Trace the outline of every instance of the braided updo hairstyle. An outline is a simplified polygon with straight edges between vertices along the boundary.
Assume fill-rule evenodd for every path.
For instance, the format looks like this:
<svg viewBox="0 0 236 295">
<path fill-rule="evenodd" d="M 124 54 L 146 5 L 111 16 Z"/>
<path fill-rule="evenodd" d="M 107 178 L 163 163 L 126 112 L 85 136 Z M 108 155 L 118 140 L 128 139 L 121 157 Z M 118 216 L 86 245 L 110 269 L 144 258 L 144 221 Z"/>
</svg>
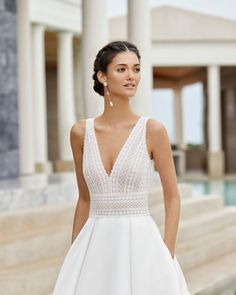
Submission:
<svg viewBox="0 0 236 295">
<path fill-rule="evenodd" d="M 99 81 L 97 77 L 97 73 L 100 71 L 106 74 L 108 65 L 112 62 L 113 58 L 118 54 L 122 52 L 129 51 L 131 51 L 135 53 L 140 61 L 141 58 L 138 50 L 136 46 L 133 44 L 127 41 L 113 41 L 104 46 L 97 54 L 94 63 L 94 72 L 93 76 L 94 84 L 93 88 L 99 95 L 104 96 L 104 91 L 103 84 Z"/>
</svg>

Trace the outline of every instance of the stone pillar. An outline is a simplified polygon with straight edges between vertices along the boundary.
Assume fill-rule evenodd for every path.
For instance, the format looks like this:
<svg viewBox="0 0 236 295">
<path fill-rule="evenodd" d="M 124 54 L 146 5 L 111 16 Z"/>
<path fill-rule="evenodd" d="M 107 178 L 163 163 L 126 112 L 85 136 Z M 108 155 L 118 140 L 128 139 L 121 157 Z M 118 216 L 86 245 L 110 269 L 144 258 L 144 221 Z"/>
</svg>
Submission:
<svg viewBox="0 0 236 295">
<path fill-rule="evenodd" d="M 182 87 L 178 87 L 174 89 L 174 97 L 173 104 L 174 108 L 173 112 L 174 116 L 175 141 L 175 142 L 177 146 L 177 150 L 173 150 L 172 152 L 174 157 L 176 168 L 177 174 L 180 176 L 184 176 L 186 172 L 186 145 L 184 144 L 183 131 L 183 120 L 182 99 Z"/>
<path fill-rule="evenodd" d="M 93 81 L 92 77 L 93 73 L 93 64 L 95 57 L 97 53 L 102 47 L 108 43 L 108 31 L 107 8 L 107 0 L 83 0 L 82 3 L 83 28 L 82 33 L 82 65 L 83 73 L 82 77 L 83 93 L 83 97 L 85 104 L 85 113 L 86 117 L 96 117 L 103 111 L 104 107 L 104 98 L 95 93 L 93 89 Z"/>
<path fill-rule="evenodd" d="M 232 85 L 230 88 L 226 88 L 225 90 L 224 105 L 224 117 L 223 115 L 224 121 L 224 136 L 225 158 L 225 171 L 226 173 L 230 173 L 232 174 L 236 172 L 236 159 L 235 155 L 236 147 L 236 131 L 235 133 L 236 127 L 236 92 Z"/>
<path fill-rule="evenodd" d="M 45 68 L 45 44 L 44 39 L 45 27 L 41 25 L 34 25 L 32 28 L 32 45 L 33 53 L 32 51 L 33 71 L 33 94 L 35 111 L 35 115 L 34 119 L 35 123 L 35 150 L 36 172 L 51 172 L 51 166 L 48 162 L 48 152 L 47 129 L 47 118 L 46 103 Z"/>
<path fill-rule="evenodd" d="M 207 71 L 208 85 L 207 84 L 208 90 L 208 141 L 209 139 L 208 148 L 208 171 L 209 175 L 215 177 L 222 176 L 224 173 L 224 153 L 222 150 L 222 144 L 221 139 L 222 141 L 221 118 L 221 108 L 220 85 L 220 69 L 218 65 L 213 65 L 208 67 Z"/>
<path fill-rule="evenodd" d="M 67 170 L 71 170 L 73 167 L 73 157 L 70 145 L 70 132 L 71 128 L 76 121 L 75 115 L 74 96 L 74 90 L 73 67 L 73 36 L 71 32 L 60 32 L 58 35 L 58 71 L 57 75 L 58 79 L 57 81 L 58 89 L 58 128 L 59 160 L 56 164 L 55 171 Z"/>
<path fill-rule="evenodd" d="M 148 0 L 128 0 L 128 41 L 132 42 L 137 46 L 140 52 L 141 58 L 141 79 L 138 90 L 135 96 L 132 101 L 132 106 L 133 110 L 142 115 L 152 116 L 152 86 L 153 82 L 151 60 L 151 22 L 149 2 Z"/>
<path fill-rule="evenodd" d="M 82 90 L 83 87 L 82 82 L 82 60 L 81 47 L 80 45 L 76 45 L 75 47 L 74 54 L 74 76 L 75 84 L 74 82 L 75 99 L 75 103 L 76 115 L 77 121 L 81 119 L 86 117 L 84 107 L 83 91 Z"/>
<path fill-rule="evenodd" d="M 183 132 L 183 119 L 182 100 L 182 88 L 175 88 L 174 91 L 174 98 L 173 102 L 174 108 L 173 114 L 174 112 L 174 119 L 175 137 L 175 141 L 176 145 L 180 148 L 184 148 L 186 147 L 184 143 Z"/>
<path fill-rule="evenodd" d="M 17 28 L 18 30 L 17 35 L 19 36 L 18 41 L 17 47 L 18 53 L 18 78 L 19 100 L 19 140 L 20 162 L 20 174 L 31 174 L 35 172 L 35 155 L 34 136 L 35 132 L 34 127 L 34 108 L 32 96 L 32 91 L 31 87 L 32 83 L 31 58 L 31 28 L 29 18 L 29 0 L 17 0 Z"/>
</svg>

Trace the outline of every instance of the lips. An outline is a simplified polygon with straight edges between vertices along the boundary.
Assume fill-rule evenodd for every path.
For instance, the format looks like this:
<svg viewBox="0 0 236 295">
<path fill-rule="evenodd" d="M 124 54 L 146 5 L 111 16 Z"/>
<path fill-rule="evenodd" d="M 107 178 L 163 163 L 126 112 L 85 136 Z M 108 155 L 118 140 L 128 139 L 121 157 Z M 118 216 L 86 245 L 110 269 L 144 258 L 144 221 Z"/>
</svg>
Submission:
<svg viewBox="0 0 236 295">
<path fill-rule="evenodd" d="M 129 88 L 134 88 L 135 86 L 135 84 L 133 83 L 128 83 L 124 85 L 124 87 Z"/>
</svg>

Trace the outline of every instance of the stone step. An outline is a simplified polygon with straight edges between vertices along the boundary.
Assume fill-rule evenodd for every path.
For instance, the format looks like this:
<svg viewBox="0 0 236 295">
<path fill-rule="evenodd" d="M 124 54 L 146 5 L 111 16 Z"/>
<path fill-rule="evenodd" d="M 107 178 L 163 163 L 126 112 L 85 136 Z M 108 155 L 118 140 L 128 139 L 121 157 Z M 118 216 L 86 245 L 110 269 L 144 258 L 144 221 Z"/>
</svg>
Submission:
<svg viewBox="0 0 236 295">
<path fill-rule="evenodd" d="M 73 221 L 74 212 L 76 203 L 70 203 L 68 204 L 59 204 L 52 206 L 51 205 L 43 206 L 31 207 L 31 208 L 12 211 L 5 211 L 0 214 L 0 230 L 1 234 L 0 239 L 0 245 L 3 239 L 12 235 L 18 236 L 19 233 L 24 234 L 25 232 L 37 230 L 40 228 L 42 229 L 46 227 L 52 227 L 57 225 L 58 227 L 62 226 L 66 224 L 71 224 Z"/>
<path fill-rule="evenodd" d="M 185 275 L 191 294 L 196 295 L 224 295 L 235 294 L 236 288 L 236 250 L 232 252 L 213 260 L 208 262 L 208 263 L 195 268 L 185 273 Z"/>
<path fill-rule="evenodd" d="M 69 248 L 71 242 L 72 226 L 64 225 L 59 228 L 55 226 L 56 227 L 49 227 L 39 230 L 35 231 L 31 231 L 17 236 L 11 237 L 0 244 L 0 270 L 6 269 L 45 259 L 49 259 L 55 256 L 64 256 Z"/>
<path fill-rule="evenodd" d="M 58 275 L 60 267 L 62 264 L 64 257 L 53 257 L 53 258 L 23 265 L 6 270 L 0 270 L 0 285 L 1 295 L 38 295 L 47 294 L 52 291 L 55 284 L 56 279 Z"/>
<path fill-rule="evenodd" d="M 192 218 L 197 215 L 207 213 L 205 212 L 210 212 L 223 208 L 224 203 L 223 202 L 223 198 L 220 196 L 211 195 L 206 197 L 188 198 L 181 200 L 181 214 L 180 219 L 187 219 Z M 164 217 L 165 213 L 164 208 L 164 204 L 156 204 L 155 206 L 149 207 L 152 216 L 158 224 L 162 224 L 164 221 Z"/>
<path fill-rule="evenodd" d="M 236 206 L 232 207 L 228 206 L 228 207 L 208 213 L 202 214 L 191 219 L 183 220 L 180 221 L 179 229 L 178 234 L 178 243 L 181 243 L 185 241 L 194 240 L 198 238 L 202 235 L 208 235 L 214 232 L 218 231 L 236 224 Z M 163 226 L 162 229 L 163 232 Z"/>
<path fill-rule="evenodd" d="M 223 209 L 217 210 L 210 213 L 206 213 L 195 217 L 191 219 L 184 219 L 180 221 L 177 239 L 177 244 L 184 244 L 190 241 L 194 241 L 203 237 L 208 236 L 214 232 L 221 231 L 228 227 L 234 226 L 236 223 L 236 206 L 231 206 L 233 207 L 227 206 L 229 207 L 223 207 Z M 154 219 L 162 235 L 164 235 L 164 224 L 158 224 Z"/>
<path fill-rule="evenodd" d="M 75 176 L 73 173 L 69 174 L 61 174 L 57 173 L 53 175 L 50 174 L 50 178 L 47 174 L 40 173 L 30 176 L 20 177 L 20 179 L 13 180 L 12 182 L 9 180 L 6 181 L 6 185 L 0 184 L 0 213 L 5 212 L 22 210 L 30 208 L 36 208 L 39 206 L 58 205 L 63 204 L 74 203 L 78 198 L 78 190 L 76 185 Z"/>
<path fill-rule="evenodd" d="M 37 258 L 41 259 L 50 258 L 49 252 L 59 255 L 63 254 L 69 245 L 72 229 L 72 219 L 74 208 L 70 205 L 68 206 L 63 206 L 34 208 L 24 212 L 23 211 L 13 214 L 10 212 L 10 219 L 14 220 L 16 216 L 19 219 L 17 232 L 9 226 L 9 232 L 1 236 L 0 243 L 0 269 L 6 268 L 32 261 Z M 212 215 L 207 214 L 207 219 L 204 215 L 204 226 L 202 226 L 202 218 L 198 217 L 185 224 L 183 221 L 180 227 L 178 242 L 184 241 L 188 242 L 191 238 L 203 234 L 208 229 L 212 230 L 212 222 L 214 226 L 213 230 L 220 223 L 218 219 L 220 215 L 220 220 L 223 219 L 223 224 L 230 225 L 230 222 L 235 221 L 235 216 L 231 216 L 236 212 L 228 212 L 231 208 L 227 208 L 222 211 L 218 211 Z M 202 201 L 208 204 L 210 210 L 214 198 L 207 200 Z M 198 210 L 200 200 L 194 200 L 192 206 L 198 206 L 194 209 Z M 188 207 L 191 202 L 188 198 L 182 201 Z M 59 244 L 61 247 L 54 248 L 53 244 Z M 3 225 L 4 223 L 6 226 L 6 221 L 2 217 L 0 218 L 5 221 L 1 225 L 4 230 Z M 220 204 L 220 202 L 215 198 L 215 204 Z M 183 205 L 182 212 L 185 212 L 185 205 Z M 9 216 L 5 216 L 7 220 L 9 220 Z M 31 256 L 27 254 L 31 252 Z M 161 229 L 163 232 L 163 225 Z M 183 237 L 181 241 L 181 236 Z"/>
<path fill-rule="evenodd" d="M 73 216 L 75 208 L 75 204 L 63 204 L 65 205 L 49 206 L 39 206 L 35 208 L 32 208 L 16 211 L 5 212 L 0 214 L 0 230 L 1 234 L 0 239 L 0 245 L 4 239 L 12 235 L 18 236 L 19 234 L 21 235 L 27 232 L 45 228 L 46 227 L 52 227 L 57 226 L 58 228 L 67 224 L 71 224 L 73 221 Z"/>
<path fill-rule="evenodd" d="M 0 251 L 0 269 L 12 267 L 16 265 L 28 263 L 38 259 L 42 259 L 51 258 L 50 254 L 56 256 L 63 255 L 68 248 L 72 230 L 70 221 L 68 226 L 67 214 L 65 218 L 64 209 L 67 213 L 69 207 L 69 213 L 71 205 L 60 208 L 56 207 L 47 208 L 47 213 L 54 218 L 56 213 L 57 215 L 56 220 L 60 219 L 60 223 L 53 223 L 49 220 L 45 216 L 45 208 L 41 208 L 43 211 L 44 223 L 42 224 L 34 221 L 34 225 L 38 226 L 33 229 L 31 224 L 29 230 L 25 231 L 25 224 L 23 225 L 23 229 L 19 232 L 1 238 Z M 31 223 L 32 221 L 31 209 L 30 212 L 24 213 L 20 211 L 20 216 L 24 215 L 24 222 L 26 222 L 26 215 L 28 214 Z M 39 218 L 39 208 L 32 210 L 37 213 L 34 217 Z M 193 205 L 198 203 L 201 201 L 196 202 L 194 199 Z M 183 201 L 189 203 L 187 199 Z M 218 199 L 215 199 L 217 204 Z M 46 224 L 51 225 L 46 227 Z M 46 218 L 48 221 L 45 223 Z"/>
<path fill-rule="evenodd" d="M 235 251 L 236 239 L 236 224 L 232 225 L 233 226 L 223 228 L 222 230 L 213 232 L 193 240 L 190 240 L 184 243 L 180 244 L 177 243 L 176 251 L 178 259 L 182 267 L 183 271 L 188 271 L 199 266 L 207 263 L 211 261 L 229 253 Z"/>
<path fill-rule="evenodd" d="M 224 207 L 224 200 L 222 196 L 211 194 L 213 195 L 208 195 L 200 196 L 192 198 L 186 198 L 181 201 L 181 219 L 188 219 L 199 214 L 202 214 L 207 212 L 211 212 L 216 210 L 221 209 Z"/>
<path fill-rule="evenodd" d="M 151 207 L 161 203 L 163 203 L 163 190 L 161 185 L 159 184 L 151 189 L 149 193 L 149 206 Z M 192 195 L 192 188 L 190 184 L 184 183 L 178 183 L 179 192 L 181 197 L 181 199 L 190 198 Z"/>
<path fill-rule="evenodd" d="M 22 266 L 4 271 L 0 271 L 0 285 L 1 295 L 40 295 L 45 294 L 50 295 L 54 286 L 60 267 L 63 261 L 63 257 L 55 257 L 46 261 L 41 261 L 37 263 L 28 264 L 27 266 Z M 225 295 L 232 291 L 233 292 L 236 287 L 236 251 L 228 254 L 186 272 L 185 271 L 185 276 L 192 295 L 213 295 L 220 294 Z"/>
</svg>

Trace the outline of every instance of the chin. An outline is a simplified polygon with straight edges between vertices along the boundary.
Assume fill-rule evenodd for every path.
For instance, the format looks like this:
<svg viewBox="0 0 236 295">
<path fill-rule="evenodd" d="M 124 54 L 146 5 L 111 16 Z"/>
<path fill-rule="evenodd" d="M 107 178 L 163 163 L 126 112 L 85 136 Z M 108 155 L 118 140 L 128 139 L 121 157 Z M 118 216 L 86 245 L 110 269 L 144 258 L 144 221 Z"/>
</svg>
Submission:
<svg viewBox="0 0 236 295">
<path fill-rule="evenodd" d="M 136 92 L 136 88 L 135 90 L 129 90 L 125 91 L 126 95 L 128 95 L 130 98 L 130 96 L 134 96 Z"/>
</svg>

